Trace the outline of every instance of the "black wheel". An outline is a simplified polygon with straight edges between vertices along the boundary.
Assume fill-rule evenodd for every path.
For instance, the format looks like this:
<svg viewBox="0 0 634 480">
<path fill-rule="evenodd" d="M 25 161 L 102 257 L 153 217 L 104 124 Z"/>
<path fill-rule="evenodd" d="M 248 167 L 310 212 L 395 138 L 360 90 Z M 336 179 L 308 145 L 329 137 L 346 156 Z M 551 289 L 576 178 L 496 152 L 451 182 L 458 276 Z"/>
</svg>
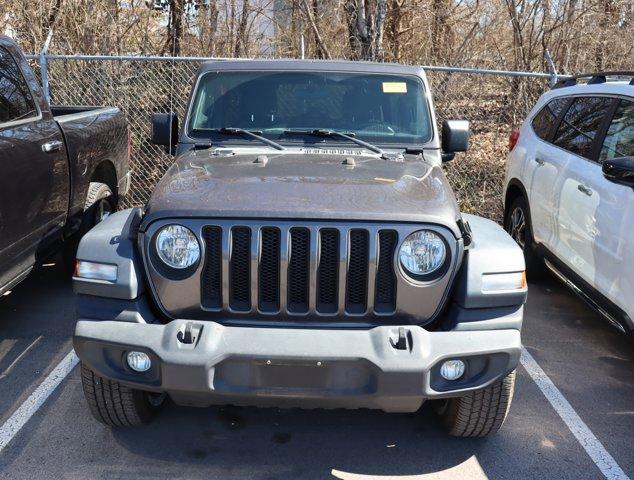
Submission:
<svg viewBox="0 0 634 480">
<path fill-rule="evenodd" d="M 524 253 L 527 275 L 530 279 L 537 279 L 543 276 L 544 270 L 544 266 L 543 261 L 537 253 L 535 249 L 535 243 L 533 237 L 528 206 L 525 198 L 521 196 L 513 200 L 507 209 L 505 214 L 504 225 L 505 229 L 522 249 Z"/>
<path fill-rule="evenodd" d="M 515 370 L 501 380 L 483 389 L 471 392 L 461 397 L 435 401 L 434 406 L 435 411 L 439 415 L 444 426 L 452 436 L 463 437 L 485 437 L 496 433 L 504 423 L 511 405 L 515 382 Z"/>
<path fill-rule="evenodd" d="M 63 250 L 63 257 L 66 270 L 72 273 L 74 266 L 77 248 L 81 239 L 89 230 L 112 214 L 117 211 L 117 206 L 115 198 L 109 186 L 103 183 L 97 182 L 91 182 L 89 186 L 85 203 L 84 212 L 78 231 L 71 237 L 66 240 Z"/>
<path fill-rule="evenodd" d="M 163 406 L 166 396 L 165 394 L 156 394 L 133 389 L 101 377 L 81 363 L 81 377 L 84 394 L 92 415 L 100 422 L 108 426 L 125 427 L 135 427 L 149 423 Z"/>
</svg>

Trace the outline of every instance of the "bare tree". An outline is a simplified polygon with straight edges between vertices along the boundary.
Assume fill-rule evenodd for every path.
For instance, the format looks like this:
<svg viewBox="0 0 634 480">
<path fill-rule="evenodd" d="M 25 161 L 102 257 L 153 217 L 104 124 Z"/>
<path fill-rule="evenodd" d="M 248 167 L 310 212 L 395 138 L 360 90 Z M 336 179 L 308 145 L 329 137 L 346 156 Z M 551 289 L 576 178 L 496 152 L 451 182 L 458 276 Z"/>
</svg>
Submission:
<svg viewBox="0 0 634 480">
<path fill-rule="evenodd" d="M 233 56 L 283 55 L 299 56 L 301 36 L 306 37 L 306 56 L 320 58 L 346 58 L 376 60 L 394 60 L 407 63 L 429 63 L 531 70 L 544 70 L 544 50 L 549 49 L 560 72 L 567 73 L 600 69 L 629 69 L 634 62 L 634 27 L 634 3 L 630 0 L 228 0 L 125 0 L 52 0 L 37 2 L 18 0 L 0 0 L 0 28 L 18 39 L 25 50 L 32 53 L 40 51 L 52 24 L 55 32 L 50 48 L 51 53 L 118 53 Z"/>
<path fill-rule="evenodd" d="M 346 0 L 344 4 L 348 29 L 350 46 L 353 58 L 368 60 L 377 60 L 382 58 L 383 52 L 383 39 L 384 29 L 388 6 L 387 0 Z"/>
<path fill-rule="evenodd" d="M 452 0 L 432 0 L 432 13 L 433 11 L 432 24 L 431 55 L 434 63 L 441 63 L 451 54 L 453 41 L 452 34 L 452 30 L 450 22 L 450 17 Z"/>
<path fill-rule="evenodd" d="M 249 0 L 242 0 L 242 8 L 240 17 L 240 21 L 237 29 L 236 34 L 234 53 L 234 57 L 239 57 L 243 55 L 248 55 L 248 39 L 247 33 L 248 19 L 250 11 L 250 5 Z"/>
<path fill-rule="evenodd" d="M 216 1 L 210 1 L 209 3 L 207 17 L 208 20 L 207 24 L 209 28 L 208 35 L 209 38 L 206 50 L 210 55 L 215 55 L 215 44 L 216 34 L 218 27 L 218 20 L 219 10 Z"/>
<path fill-rule="evenodd" d="M 599 16 L 598 26 L 600 31 L 604 31 L 609 25 L 613 25 L 615 22 L 615 16 L 617 13 L 617 9 L 613 0 L 599 0 L 598 4 Z M 601 71 L 605 69 L 605 59 L 607 48 L 607 43 L 606 38 L 598 38 L 595 47 L 595 64 L 594 66 L 597 71 Z"/>
<path fill-rule="evenodd" d="M 46 17 L 44 22 L 42 22 L 41 35 L 42 38 L 46 38 L 50 29 L 54 26 L 62 5 L 62 0 L 55 0 L 51 7 L 50 11 Z"/>
<path fill-rule="evenodd" d="M 402 61 L 405 55 L 404 49 L 404 45 L 410 41 L 414 30 L 413 23 L 413 3 L 406 0 L 390 0 L 388 7 L 386 23 L 386 31 L 385 35 L 388 47 L 391 52 L 391 59 L 397 62 Z"/>
<path fill-rule="evenodd" d="M 165 44 L 164 50 L 174 56 L 179 56 L 181 53 L 181 42 L 183 34 L 183 14 L 184 0 L 169 0 L 169 10 L 168 33 Z"/>
<path fill-rule="evenodd" d="M 304 12 L 306 16 L 312 31 L 315 38 L 315 42 L 317 46 L 318 52 L 321 52 L 320 58 L 331 58 L 330 53 L 322 38 L 321 34 L 315 20 L 315 17 L 313 13 L 313 9 L 309 5 L 307 0 L 302 0 L 302 4 L 304 8 Z"/>
</svg>

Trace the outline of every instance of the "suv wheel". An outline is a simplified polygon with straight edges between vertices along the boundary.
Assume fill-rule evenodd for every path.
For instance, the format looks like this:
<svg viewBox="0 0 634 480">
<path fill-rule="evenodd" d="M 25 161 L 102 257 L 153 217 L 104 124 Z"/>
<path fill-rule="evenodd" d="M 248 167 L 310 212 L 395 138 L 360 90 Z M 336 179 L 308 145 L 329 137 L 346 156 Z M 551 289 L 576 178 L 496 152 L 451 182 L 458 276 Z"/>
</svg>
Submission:
<svg viewBox="0 0 634 480">
<path fill-rule="evenodd" d="M 522 249 L 524 253 L 527 275 L 532 279 L 539 278 L 543 273 L 544 269 L 543 262 L 535 250 L 535 244 L 534 242 L 527 203 L 524 197 L 520 196 L 513 200 L 506 212 L 504 222 L 505 229 Z"/>
<path fill-rule="evenodd" d="M 100 422 L 106 425 L 116 427 L 135 427 L 149 423 L 162 407 L 167 394 L 158 394 L 132 389 L 117 382 L 101 377 L 81 363 L 81 375 L 83 390 L 92 415 Z"/>
<path fill-rule="evenodd" d="M 505 421 L 511 405 L 515 382 L 515 370 L 501 380 L 483 389 L 471 392 L 461 397 L 435 401 L 434 406 L 436 412 L 441 418 L 442 423 L 448 431 L 450 435 L 460 437 L 484 437 L 496 433 Z"/>
</svg>

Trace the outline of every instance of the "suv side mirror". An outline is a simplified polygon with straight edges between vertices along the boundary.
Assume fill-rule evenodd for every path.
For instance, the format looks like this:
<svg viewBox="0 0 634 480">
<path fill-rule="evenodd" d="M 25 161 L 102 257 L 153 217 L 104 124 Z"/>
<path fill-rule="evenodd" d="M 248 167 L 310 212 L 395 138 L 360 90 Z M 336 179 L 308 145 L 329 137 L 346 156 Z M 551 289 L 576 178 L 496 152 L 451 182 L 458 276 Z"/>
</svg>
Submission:
<svg viewBox="0 0 634 480">
<path fill-rule="evenodd" d="M 452 160 L 454 157 L 456 152 L 463 152 L 468 150 L 469 146 L 470 128 L 469 121 L 463 120 L 444 120 L 442 127 L 442 161 L 445 162 Z"/>
<path fill-rule="evenodd" d="M 613 182 L 629 186 L 634 186 L 634 157 L 631 156 L 627 157 L 619 157 L 607 160 L 602 163 L 602 172 L 607 179 Z"/>
<path fill-rule="evenodd" d="M 178 141 L 178 117 L 176 113 L 153 113 L 151 118 L 152 126 L 152 133 L 151 140 L 153 144 L 164 146 L 166 151 L 173 154 Z"/>
</svg>

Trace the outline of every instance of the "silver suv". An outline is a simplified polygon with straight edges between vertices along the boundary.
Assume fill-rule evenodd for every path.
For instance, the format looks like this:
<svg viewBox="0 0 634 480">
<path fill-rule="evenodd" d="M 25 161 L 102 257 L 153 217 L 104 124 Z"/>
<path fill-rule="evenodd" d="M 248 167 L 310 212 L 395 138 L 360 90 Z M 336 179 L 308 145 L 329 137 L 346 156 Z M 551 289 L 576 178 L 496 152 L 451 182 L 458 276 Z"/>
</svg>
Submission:
<svg viewBox="0 0 634 480">
<path fill-rule="evenodd" d="M 621 331 L 634 332 L 634 273 L 628 260 L 634 252 L 634 72 L 612 72 L 565 79 L 540 98 L 520 129 L 512 134 L 506 172 L 506 228 L 524 250 L 529 275 L 539 276 L 545 266 Z"/>
</svg>

